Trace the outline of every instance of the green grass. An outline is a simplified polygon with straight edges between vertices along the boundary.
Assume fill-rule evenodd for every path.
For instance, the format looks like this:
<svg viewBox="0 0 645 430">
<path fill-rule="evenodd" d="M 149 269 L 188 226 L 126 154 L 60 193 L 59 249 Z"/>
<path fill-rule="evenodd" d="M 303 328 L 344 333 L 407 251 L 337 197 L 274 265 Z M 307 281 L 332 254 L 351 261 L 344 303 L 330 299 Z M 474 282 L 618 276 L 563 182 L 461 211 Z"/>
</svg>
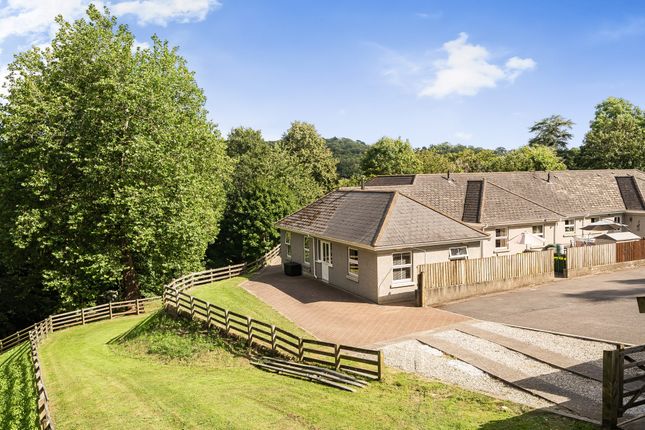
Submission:
<svg viewBox="0 0 645 430">
<path fill-rule="evenodd" d="M 239 344 L 230 344 L 207 333 L 199 325 L 174 320 L 162 315 L 142 315 L 91 324 L 55 333 L 40 348 L 55 423 L 62 429 L 131 429 L 140 428 L 173 429 L 347 429 L 401 428 L 422 429 L 589 429 L 588 425 L 548 414 L 530 411 L 520 406 L 439 383 L 424 381 L 410 375 L 388 370 L 384 383 L 374 383 L 354 394 L 313 383 L 264 372 L 251 366 L 243 354 L 246 350 Z"/>
<path fill-rule="evenodd" d="M 281 314 L 265 303 L 238 285 L 249 278 L 241 276 L 218 282 L 188 290 L 188 293 L 214 304 L 227 309 L 279 327 L 292 333 L 298 336 L 312 338 L 313 336 L 302 329 Z"/>
<path fill-rule="evenodd" d="M 35 387 L 33 366 L 30 357 L 30 349 L 27 342 L 0 355 L 0 428 L 4 430 L 24 430 L 39 429 L 37 411 L 37 403 Z"/>
</svg>

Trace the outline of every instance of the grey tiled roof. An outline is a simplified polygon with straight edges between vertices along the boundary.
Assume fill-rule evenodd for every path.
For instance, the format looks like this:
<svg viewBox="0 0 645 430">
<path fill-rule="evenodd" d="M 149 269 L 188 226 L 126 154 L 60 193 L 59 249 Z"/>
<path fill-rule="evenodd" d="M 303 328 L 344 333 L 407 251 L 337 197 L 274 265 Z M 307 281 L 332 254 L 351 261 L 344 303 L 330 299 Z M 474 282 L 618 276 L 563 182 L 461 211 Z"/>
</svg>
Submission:
<svg viewBox="0 0 645 430">
<path fill-rule="evenodd" d="M 339 190 L 330 193 L 301 210 L 279 221 L 278 227 L 303 233 L 378 248 L 402 247 L 443 242 L 456 242 L 481 239 L 488 236 L 425 205 L 395 191 L 382 191 L 378 192 L 354 190 L 346 191 Z"/>
<path fill-rule="evenodd" d="M 616 176 L 633 176 L 642 193 L 645 189 L 645 174 L 637 170 L 617 169 L 612 170 L 561 171 L 551 172 L 503 172 L 481 173 L 451 173 L 449 180 L 446 174 L 427 174 L 417 175 L 413 185 L 394 187 L 399 191 L 441 211 L 457 219 L 462 218 L 467 180 L 486 180 L 482 206 L 481 223 L 491 225 L 527 221 L 533 221 L 624 211 L 626 208 L 616 181 Z M 368 185 L 368 189 L 379 189 Z"/>
</svg>

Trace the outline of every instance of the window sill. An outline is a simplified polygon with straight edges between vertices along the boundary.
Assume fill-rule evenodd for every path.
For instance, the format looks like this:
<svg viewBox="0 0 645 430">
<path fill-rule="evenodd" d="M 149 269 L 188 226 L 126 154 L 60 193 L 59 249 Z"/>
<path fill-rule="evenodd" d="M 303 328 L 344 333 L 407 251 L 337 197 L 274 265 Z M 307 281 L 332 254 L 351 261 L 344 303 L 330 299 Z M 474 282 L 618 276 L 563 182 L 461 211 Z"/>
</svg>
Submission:
<svg viewBox="0 0 645 430">
<path fill-rule="evenodd" d="M 567 233 L 564 233 L 563 236 L 566 237 L 575 237 L 575 232 L 571 232 Z"/>
<path fill-rule="evenodd" d="M 416 286 L 415 285 L 411 280 L 409 281 L 408 281 L 400 283 L 393 283 L 391 286 L 392 289 L 408 287 Z"/>
<path fill-rule="evenodd" d="M 359 280 L 358 276 L 351 275 L 347 274 L 349 275 L 346 275 L 346 279 L 347 279 L 354 282 L 358 283 L 359 281 Z"/>
<path fill-rule="evenodd" d="M 511 250 L 508 248 L 496 248 L 494 251 L 494 253 L 498 254 L 503 253 L 507 253 Z"/>
</svg>

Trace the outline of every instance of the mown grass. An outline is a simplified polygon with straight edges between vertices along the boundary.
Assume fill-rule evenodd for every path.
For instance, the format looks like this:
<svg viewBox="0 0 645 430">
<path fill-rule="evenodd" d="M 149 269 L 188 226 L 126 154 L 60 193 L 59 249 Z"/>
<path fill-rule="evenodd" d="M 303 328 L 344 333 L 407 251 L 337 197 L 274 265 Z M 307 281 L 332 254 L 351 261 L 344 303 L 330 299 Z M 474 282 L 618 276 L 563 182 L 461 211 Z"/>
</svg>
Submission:
<svg viewBox="0 0 645 430">
<path fill-rule="evenodd" d="M 36 391 L 35 392 L 33 366 L 29 355 L 31 351 L 27 342 L 0 355 L 0 429 L 7 430 L 34 430 L 39 429 L 38 421 Z"/>
<path fill-rule="evenodd" d="M 252 367 L 244 356 L 247 351 L 242 344 L 229 342 L 210 334 L 201 326 L 182 319 L 175 320 L 163 314 L 122 318 L 74 328 L 53 334 L 40 350 L 46 374 L 54 418 L 60 429 L 135 429 L 144 428 L 167 429 L 370 429 L 378 428 L 449 429 L 589 429 L 589 425 L 548 414 L 529 411 L 523 407 L 439 383 L 421 380 L 411 375 L 388 370 L 384 383 L 374 383 L 356 393 L 349 393 L 332 388 L 265 372 Z"/>
<path fill-rule="evenodd" d="M 271 307 L 253 295 L 249 293 L 239 285 L 249 278 L 244 276 L 240 276 L 227 280 L 217 282 L 203 286 L 188 290 L 188 293 L 219 306 L 251 317 L 267 323 L 275 325 L 298 336 L 312 338 L 314 337 L 305 331 Z"/>
</svg>

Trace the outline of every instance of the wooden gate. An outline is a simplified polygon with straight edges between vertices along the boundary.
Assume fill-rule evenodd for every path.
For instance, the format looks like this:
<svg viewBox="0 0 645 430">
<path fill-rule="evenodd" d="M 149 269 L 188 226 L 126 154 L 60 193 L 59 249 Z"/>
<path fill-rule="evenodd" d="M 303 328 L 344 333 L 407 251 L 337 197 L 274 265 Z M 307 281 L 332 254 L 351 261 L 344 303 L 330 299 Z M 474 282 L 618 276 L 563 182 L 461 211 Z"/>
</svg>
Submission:
<svg viewBox="0 0 645 430">
<path fill-rule="evenodd" d="M 619 347 L 614 350 L 606 350 L 603 354 L 603 382 L 602 405 L 602 424 L 604 429 L 613 429 L 617 428 L 619 420 L 629 410 L 645 404 L 645 344 L 628 348 Z M 631 418 L 627 421 L 642 419 L 645 415 Z"/>
</svg>

